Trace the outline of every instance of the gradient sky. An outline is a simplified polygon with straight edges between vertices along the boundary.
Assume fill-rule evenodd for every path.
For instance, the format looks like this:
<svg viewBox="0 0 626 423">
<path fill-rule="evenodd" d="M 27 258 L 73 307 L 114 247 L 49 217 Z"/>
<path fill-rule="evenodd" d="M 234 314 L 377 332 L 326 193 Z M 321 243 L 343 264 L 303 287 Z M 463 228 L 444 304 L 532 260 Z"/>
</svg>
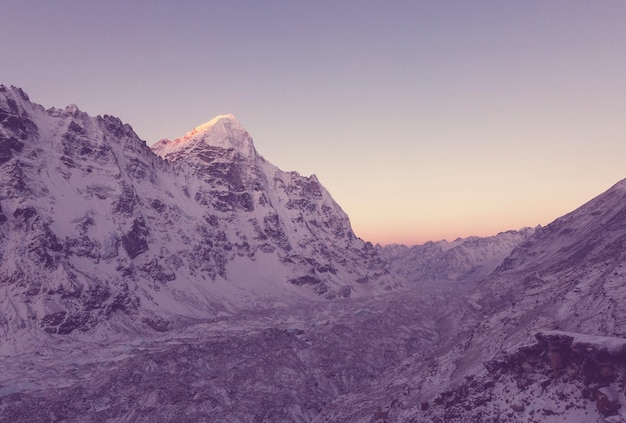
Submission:
<svg viewBox="0 0 626 423">
<path fill-rule="evenodd" d="M 352 220 L 355 233 L 370 242 L 412 244 L 471 235 L 489 236 L 505 230 L 548 223 L 582 204 L 626 176 L 626 2 L 622 0 L 460 1 L 166 1 L 0 1 L 0 83 L 19 86 L 38 104 L 61 107 L 74 103 L 90 114 L 114 114 L 131 125 L 150 145 L 161 138 L 175 138 L 217 115 L 232 112 L 250 132 L 261 155 L 284 170 L 295 170 L 305 175 L 315 173 Z"/>
</svg>

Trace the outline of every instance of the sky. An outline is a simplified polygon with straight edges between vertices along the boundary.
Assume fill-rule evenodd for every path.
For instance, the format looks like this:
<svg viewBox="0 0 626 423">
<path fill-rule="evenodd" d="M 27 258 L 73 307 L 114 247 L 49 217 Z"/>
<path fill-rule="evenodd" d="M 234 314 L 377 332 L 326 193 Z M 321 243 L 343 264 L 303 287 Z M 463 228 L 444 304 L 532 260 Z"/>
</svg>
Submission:
<svg viewBox="0 0 626 423">
<path fill-rule="evenodd" d="M 626 2 L 622 0 L 569 0 L 305 1 L 140 1 L 0 0 L 0 83 L 21 87 L 33 101 L 47 107 L 64 107 L 72 102 L 91 115 L 112 114 L 129 124 L 149 145 L 163 138 L 175 139 L 217 115 L 234 113 L 251 135 L 260 154 L 283 170 L 316 175 L 350 217 L 355 234 L 371 242 L 417 244 L 432 240 L 494 235 L 502 231 L 548 223 L 579 206 L 626 177 Z"/>
</svg>

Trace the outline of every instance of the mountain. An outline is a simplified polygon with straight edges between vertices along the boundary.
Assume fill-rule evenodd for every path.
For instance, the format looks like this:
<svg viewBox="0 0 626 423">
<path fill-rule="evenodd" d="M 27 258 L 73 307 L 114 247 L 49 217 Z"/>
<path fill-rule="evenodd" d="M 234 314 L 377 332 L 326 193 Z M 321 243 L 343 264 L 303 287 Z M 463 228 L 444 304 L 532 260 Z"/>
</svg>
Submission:
<svg viewBox="0 0 626 423">
<path fill-rule="evenodd" d="M 442 330 L 447 341 L 439 341 L 434 354 L 414 354 L 377 381 L 384 389 L 349 395 L 340 405 L 326 409 L 320 419 L 328 421 L 357 421 L 365 416 L 384 415 L 384 421 L 482 422 L 486 421 L 537 422 L 619 422 L 626 421 L 626 349 L 626 306 L 626 179 L 576 210 L 535 231 L 527 240 L 516 247 L 490 275 L 434 294 L 445 297 L 447 304 L 432 312 L 439 320 L 449 322 Z"/>
<path fill-rule="evenodd" d="M 535 230 L 531 228 L 524 228 L 518 231 L 511 231 L 503 232 L 491 237 L 477 237 L 459 238 L 451 242 L 445 241 L 430 241 L 422 245 L 408 246 L 395 244 L 384 246 L 376 246 L 380 253 L 390 264 L 392 270 L 412 282 L 439 281 L 447 282 L 479 279 L 494 271 L 511 252 L 516 247 L 527 240 Z"/>
<path fill-rule="evenodd" d="M 23 422 L 278 422 L 626 422 L 626 272 L 626 180 L 545 227 L 501 234 L 491 239 L 471 239 L 412 247 L 377 248 L 355 237 L 345 215 L 315 178 L 279 171 L 256 152 L 249 136 L 233 116 L 219 116 L 176 140 L 164 140 L 149 149 L 128 126 L 110 116 L 90 117 L 73 106 L 47 110 L 30 102 L 21 89 L 0 88 L 0 312 L 2 335 L 0 369 L 0 421 Z M 392 267 L 419 283 L 401 284 Z"/>
<path fill-rule="evenodd" d="M 189 320 L 209 318 L 243 308 L 281 304 L 300 298 L 344 298 L 391 290 L 401 285 L 371 244 L 356 238 L 346 215 L 316 178 L 279 170 L 256 152 L 251 137 L 232 115 L 219 116 L 176 140 L 162 140 L 150 149 L 128 125 L 109 115 L 91 117 L 74 106 L 46 109 L 32 102 L 20 88 L 0 86 L 0 335 L 5 350 L 23 347 L 29 333 L 35 340 L 45 334 L 77 334 L 92 338 L 136 331 L 167 331 Z"/>
</svg>

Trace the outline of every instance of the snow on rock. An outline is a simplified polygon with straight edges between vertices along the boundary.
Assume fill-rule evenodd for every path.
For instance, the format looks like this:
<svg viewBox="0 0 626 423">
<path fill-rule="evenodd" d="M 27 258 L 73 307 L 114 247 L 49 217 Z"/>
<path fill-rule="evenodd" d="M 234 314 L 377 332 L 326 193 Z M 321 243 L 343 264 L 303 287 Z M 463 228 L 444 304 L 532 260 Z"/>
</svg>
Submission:
<svg viewBox="0 0 626 423">
<path fill-rule="evenodd" d="M 4 350 L 19 349 L 28 333 L 35 341 L 49 335 L 105 336 L 128 332 L 127 325 L 140 331 L 166 330 L 191 319 L 211 318 L 220 312 L 300 299 L 341 298 L 384 292 L 401 286 L 401 278 L 393 276 L 373 247 L 354 235 L 348 217 L 314 176 L 308 178 L 276 168 L 255 152 L 251 136 L 232 115 L 219 116 L 174 141 L 163 140 L 150 149 L 128 125 L 109 115 L 91 117 L 74 106 L 46 109 L 32 102 L 20 88 L 0 86 L 0 333 Z"/>
<path fill-rule="evenodd" d="M 596 336 L 571 332 L 559 331 L 551 330 L 553 331 L 544 331 L 538 332 L 536 336 L 539 340 L 566 345 L 574 352 L 588 354 L 597 357 L 605 356 L 617 359 L 626 358 L 626 338 L 622 338 L 605 336 Z"/>
<path fill-rule="evenodd" d="M 461 383 L 442 392 L 430 401 L 424 402 L 412 412 L 402 415 L 403 419 L 411 418 L 417 421 L 472 422 L 495 421 L 526 422 L 600 422 L 611 416 L 608 421 L 618 421 L 626 416 L 626 410 L 622 410 L 625 398 L 626 372 L 623 356 L 606 356 L 600 359 L 602 352 L 606 353 L 606 344 L 623 345 L 625 340 L 620 338 L 598 337 L 568 332 L 552 331 L 541 331 L 536 334 L 537 343 L 501 355 L 497 358 L 486 362 L 487 374 L 466 377 Z M 580 344 L 588 347 L 581 349 Z"/>
<path fill-rule="evenodd" d="M 173 140 L 163 139 L 154 145 L 152 149 L 156 154 L 163 158 L 170 157 L 174 160 L 179 156 L 188 154 L 195 149 L 202 149 L 203 145 L 218 147 L 225 150 L 230 149 L 234 150 L 243 157 L 254 157 L 256 154 L 253 144 L 252 139 L 246 130 L 232 114 L 218 116 L 207 122 L 198 126 L 180 138 Z"/>
<path fill-rule="evenodd" d="M 376 246 L 382 255 L 389 261 L 392 270 L 413 282 L 435 281 L 439 282 L 460 281 L 484 277 L 497 268 L 513 249 L 528 239 L 535 230 L 531 228 L 524 228 L 517 231 L 511 231 L 503 232 L 491 237 L 478 237 L 460 238 L 450 242 L 446 241 L 428 242 L 424 244 L 409 247 L 402 245 Z"/>
</svg>

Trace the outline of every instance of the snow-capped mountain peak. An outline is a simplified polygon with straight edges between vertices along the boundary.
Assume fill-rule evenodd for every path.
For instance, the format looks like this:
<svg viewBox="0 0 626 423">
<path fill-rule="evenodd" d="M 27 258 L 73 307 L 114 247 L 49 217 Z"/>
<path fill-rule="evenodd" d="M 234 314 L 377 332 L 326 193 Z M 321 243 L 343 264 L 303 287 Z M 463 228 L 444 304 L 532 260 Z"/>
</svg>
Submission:
<svg viewBox="0 0 626 423">
<path fill-rule="evenodd" d="M 154 327 L 154 322 L 214 317 L 218 310 L 306 298 L 310 299 L 358 296 L 390 290 L 400 285 L 371 245 L 353 235 L 348 217 L 316 179 L 304 177 L 295 172 L 283 172 L 256 153 L 250 135 L 232 115 L 219 116 L 173 141 L 163 140 L 151 150 L 128 125 L 109 115 L 93 117 L 73 106 L 46 109 L 34 103 L 18 88 L 0 86 L 0 339 L 21 339 L 25 329 L 37 338 L 41 333 L 56 334 L 82 333 L 104 327 L 112 319 L 121 319 L 137 330 Z M 4 343 L 15 350 L 12 341 Z"/>
<path fill-rule="evenodd" d="M 231 126 L 236 125 L 238 129 L 242 131 L 246 131 L 234 115 L 229 113 L 230 114 L 219 115 L 208 121 L 202 124 L 195 127 L 193 133 L 200 132 L 208 131 L 209 130 L 221 122 L 222 124 L 228 122 Z"/>
<path fill-rule="evenodd" d="M 152 147 L 153 151 L 161 157 L 169 160 L 176 161 L 181 157 L 204 151 L 208 148 L 218 148 L 228 151 L 232 151 L 239 156 L 245 158 L 254 159 L 257 154 L 253 144 L 252 138 L 246 130 L 232 114 L 220 115 L 196 127 L 181 137 L 174 140 L 163 139 Z"/>
</svg>

